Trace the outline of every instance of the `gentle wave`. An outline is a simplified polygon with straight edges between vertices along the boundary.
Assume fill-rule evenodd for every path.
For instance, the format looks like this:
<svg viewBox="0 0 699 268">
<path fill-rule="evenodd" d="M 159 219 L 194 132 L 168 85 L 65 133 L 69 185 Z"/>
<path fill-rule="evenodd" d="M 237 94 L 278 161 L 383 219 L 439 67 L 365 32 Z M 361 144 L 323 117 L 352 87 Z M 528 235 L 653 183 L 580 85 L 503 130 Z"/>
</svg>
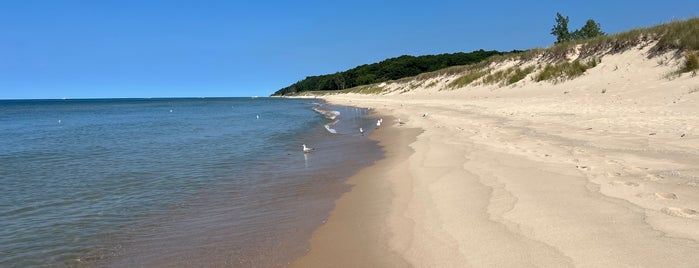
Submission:
<svg viewBox="0 0 699 268">
<path fill-rule="evenodd" d="M 314 107 L 313 110 L 323 115 L 327 118 L 333 120 L 335 120 L 340 114 L 340 112 L 338 111 L 331 110 L 325 109 L 321 107 Z"/>
<path fill-rule="evenodd" d="M 330 123 L 332 124 L 325 124 L 324 126 L 326 130 L 330 133 L 335 134 L 337 134 L 337 131 L 334 129 L 330 127 L 335 123 Z M 337 122 L 336 120 L 335 122 Z"/>
<path fill-rule="evenodd" d="M 330 133 L 333 134 L 337 134 L 337 130 L 332 128 L 332 126 L 339 122 L 338 116 L 341 114 L 339 111 L 334 110 L 330 110 L 323 107 L 318 103 L 314 103 L 314 105 L 318 105 L 312 109 L 314 110 L 314 111 L 325 116 L 327 118 L 333 121 L 329 123 L 324 125 L 325 129 Z"/>
<path fill-rule="evenodd" d="M 373 141 L 351 137 L 359 127 L 370 128 L 366 110 L 291 99 L 208 98 L 204 99 L 77 100 L 0 102 L 0 178 L 0 205 L 0 267 L 89 267 L 170 266 L 174 263 L 188 263 L 192 266 L 221 266 L 225 263 L 234 263 L 252 267 L 272 267 L 305 253 L 306 240 L 332 207 L 336 198 L 347 189 L 343 179 L 354 170 L 370 164 L 381 152 Z M 304 155 L 298 148 L 304 142 L 320 150 Z"/>
</svg>

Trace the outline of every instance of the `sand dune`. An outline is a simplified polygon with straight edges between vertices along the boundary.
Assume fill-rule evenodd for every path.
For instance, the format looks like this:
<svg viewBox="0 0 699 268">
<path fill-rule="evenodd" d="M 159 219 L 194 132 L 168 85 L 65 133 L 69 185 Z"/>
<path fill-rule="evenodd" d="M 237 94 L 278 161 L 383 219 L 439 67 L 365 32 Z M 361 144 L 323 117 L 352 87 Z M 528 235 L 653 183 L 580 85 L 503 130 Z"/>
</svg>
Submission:
<svg viewBox="0 0 699 268">
<path fill-rule="evenodd" d="M 375 108 L 380 115 L 400 118 L 402 123 L 392 120 L 373 134 L 386 148 L 389 157 L 350 180 L 355 188 L 339 200 L 327 223 L 313 235 L 309 253 L 294 264 L 301 267 L 401 267 L 699 267 L 699 148 L 699 78 L 688 73 L 670 80 L 665 77 L 681 63 L 671 53 L 648 59 L 648 46 L 640 46 L 623 53 L 603 56 L 600 64 L 578 78 L 560 83 L 535 82 L 528 78 L 509 86 L 481 85 L 445 90 L 445 84 L 456 77 L 437 77 L 407 91 L 398 89 L 416 81 L 388 84 L 390 93 L 379 95 L 342 94 L 323 97 L 333 103 Z M 505 62 L 499 68 L 511 67 L 513 62 Z M 375 200 L 370 205 L 361 200 Z M 364 218 L 369 223 L 356 222 Z M 538 64 L 534 61 L 519 64 Z"/>
</svg>

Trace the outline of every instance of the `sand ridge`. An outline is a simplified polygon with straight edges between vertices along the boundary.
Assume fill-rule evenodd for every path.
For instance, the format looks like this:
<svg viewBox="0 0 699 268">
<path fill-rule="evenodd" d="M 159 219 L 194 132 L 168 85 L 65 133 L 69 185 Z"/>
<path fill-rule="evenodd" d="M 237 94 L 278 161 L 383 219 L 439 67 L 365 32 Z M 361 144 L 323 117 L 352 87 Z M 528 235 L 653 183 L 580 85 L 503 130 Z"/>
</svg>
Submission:
<svg viewBox="0 0 699 268">
<path fill-rule="evenodd" d="M 475 86 L 448 91 L 422 87 L 407 92 L 372 95 L 341 94 L 323 97 L 332 103 L 375 108 L 378 113 L 396 118 L 381 126 L 393 134 L 377 137 L 381 142 L 414 128 L 421 130 L 414 140 L 404 138 L 396 141 L 387 151 L 403 148 L 393 161 L 380 163 L 386 172 L 366 171 L 392 193 L 383 199 L 383 209 L 375 214 L 371 231 L 377 233 L 375 241 L 389 257 L 376 256 L 373 267 L 415 266 L 420 267 L 699 267 L 699 184 L 699 78 L 687 75 L 670 80 L 662 77 L 676 67 L 649 58 L 642 47 L 602 58 L 602 63 L 577 79 L 557 84 L 525 80 L 509 87 Z M 313 243 L 328 235 L 317 232 L 312 239 L 309 256 L 321 248 L 327 252 L 343 241 L 339 240 Z M 336 258 L 312 266 L 357 266 L 356 258 L 348 257 L 346 262 Z M 371 210 L 375 207 L 349 202 L 347 208 Z M 343 225 L 333 214 L 346 209 L 338 206 L 327 222 Z M 354 232 L 365 232 L 369 229 L 358 228 Z M 351 255 L 351 249 L 345 249 L 344 254 Z M 356 195 L 354 189 L 345 196 Z"/>
</svg>

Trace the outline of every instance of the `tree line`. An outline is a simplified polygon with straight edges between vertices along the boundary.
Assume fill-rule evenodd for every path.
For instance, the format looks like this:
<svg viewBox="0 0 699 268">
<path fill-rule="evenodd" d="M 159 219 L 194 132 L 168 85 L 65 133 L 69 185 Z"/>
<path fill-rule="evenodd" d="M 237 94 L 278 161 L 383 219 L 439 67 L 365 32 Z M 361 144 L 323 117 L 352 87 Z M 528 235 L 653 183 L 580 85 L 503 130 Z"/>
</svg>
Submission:
<svg viewBox="0 0 699 268">
<path fill-rule="evenodd" d="M 503 55 L 509 53 L 523 52 L 516 50 L 509 52 L 502 52 L 494 50 L 488 51 L 482 49 L 468 53 L 461 52 L 448 54 L 417 56 L 404 55 L 394 58 L 390 58 L 377 63 L 361 65 L 349 70 L 332 74 L 310 76 L 287 87 L 280 89 L 273 94 L 274 96 L 285 95 L 291 95 L 306 91 L 319 91 L 338 90 L 414 76 L 422 73 L 434 71 L 452 66 L 474 64 L 495 55 Z M 551 34 L 557 37 L 556 44 L 564 42 L 593 38 L 599 36 L 606 35 L 601 30 L 600 24 L 591 19 L 587 20 L 586 24 L 580 29 L 570 32 L 568 28 L 569 17 L 556 13 L 556 23 L 551 30 Z"/>
<path fill-rule="evenodd" d="M 416 56 L 405 55 L 394 58 L 387 59 L 377 63 L 361 65 L 349 70 L 332 74 L 321 75 L 317 76 L 310 76 L 289 86 L 276 91 L 273 95 L 277 96 L 282 95 L 290 95 L 305 91 L 316 91 L 339 90 L 364 85 L 383 82 L 417 75 L 422 73 L 434 71 L 452 66 L 473 64 L 495 55 L 501 55 L 520 51 L 502 52 L 494 50 L 488 52 L 482 49 L 468 53 L 462 52 L 447 54 Z"/>
</svg>

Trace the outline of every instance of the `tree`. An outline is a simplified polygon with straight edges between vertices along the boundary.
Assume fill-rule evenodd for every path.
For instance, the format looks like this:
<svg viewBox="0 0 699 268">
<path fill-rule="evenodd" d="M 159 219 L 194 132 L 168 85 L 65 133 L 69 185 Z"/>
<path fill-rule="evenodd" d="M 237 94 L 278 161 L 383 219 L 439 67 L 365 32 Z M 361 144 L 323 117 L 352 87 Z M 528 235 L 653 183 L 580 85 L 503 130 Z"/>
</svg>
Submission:
<svg viewBox="0 0 699 268">
<path fill-rule="evenodd" d="M 569 17 L 564 17 L 560 13 L 556 13 L 556 23 L 551 30 L 551 34 L 557 37 L 555 44 L 573 40 L 578 40 L 594 38 L 595 37 L 605 35 L 605 33 L 601 31 L 601 27 L 600 24 L 591 19 L 587 20 L 586 24 L 582 28 L 571 33 L 569 32 L 568 27 Z"/>
<path fill-rule="evenodd" d="M 418 56 L 418 57 L 405 55 L 396 58 L 392 58 L 376 63 L 361 65 L 346 71 L 316 76 L 310 76 L 287 87 L 281 89 L 274 93 L 274 95 L 281 95 L 298 93 L 306 91 L 314 91 L 339 90 L 364 85 L 383 82 L 417 75 L 421 73 L 435 71 L 446 67 L 458 65 L 465 65 L 479 62 L 493 55 L 502 55 L 508 53 L 516 53 L 521 51 L 504 52 L 479 50 L 468 53 L 460 53 L 447 54 Z"/>
<path fill-rule="evenodd" d="M 341 90 L 345 89 L 346 85 L 346 81 L 344 76 L 343 73 L 339 72 L 338 72 L 334 74 L 334 81 L 337 90 Z"/>
<path fill-rule="evenodd" d="M 553 27 L 551 31 L 552 35 L 556 36 L 557 39 L 555 43 L 560 43 L 568 41 L 572 40 L 571 39 L 571 35 L 568 29 L 568 27 L 569 17 L 564 17 L 560 13 L 556 13 L 556 23 Z"/>
<path fill-rule="evenodd" d="M 605 33 L 601 31 L 601 27 L 600 24 L 591 19 L 589 19 L 586 23 L 580 30 L 576 30 L 574 35 L 576 36 L 572 39 L 588 39 L 596 37 L 605 35 Z"/>
</svg>

